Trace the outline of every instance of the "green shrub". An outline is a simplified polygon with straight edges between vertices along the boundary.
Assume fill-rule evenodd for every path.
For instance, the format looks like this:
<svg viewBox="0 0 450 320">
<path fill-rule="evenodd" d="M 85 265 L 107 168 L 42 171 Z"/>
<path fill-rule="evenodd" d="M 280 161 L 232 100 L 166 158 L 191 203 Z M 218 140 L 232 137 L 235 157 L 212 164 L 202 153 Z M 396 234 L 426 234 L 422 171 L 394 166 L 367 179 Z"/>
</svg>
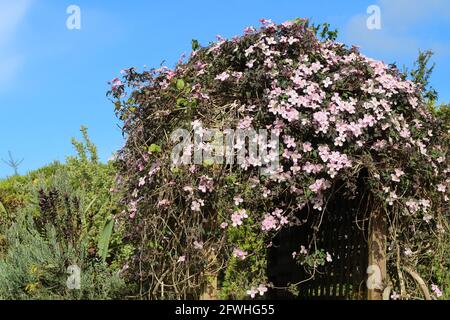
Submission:
<svg viewBox="0 0 450 320">
<path fill-rule="evenodd" d="M 0 210 L 0 223 L 7 223 L 15 220 L 15 212 L 20 209 L 33 200 L 35 191 L 35 185 L 40 184 L 47 184 L 51 178 L 57 171 L 62 169 L 65 166 L 56 161 L 50 164 L 29 173 L 23 176 L 15 175 L 0 181 L 0 201 L 1 205 Z"/>
<path fill-rule="evenodd" d="M 0 292 L 1 298 L 32 299 L 49 298 L 53 299 L 66 298 L 100 299 L 118 297 L 115 292 L 116 288 L 122 288 L 124 282 L 114 275 L 122 269 L 134 249 L 131 245 L 124 245 L 122 240 L 123 226 L 114 219 L 121 207 L 117 196 L 113 191 L 115 171 L 113 162 L 103 164 L 98 159 L 95 145 L 89 139 L 87 129 L 83 127 L 82 132 L 84 140 L 80 142 L 74 139 L 72 142 L 77 152 L 75 156 L 68 157 L 65 164 L 55 163 L 29 173 L 25 176 L 14 176 L 0 182 L 0 201 L 5 204 L 0 207 L 1 228 L 0 233 L 0 286 L 5 290 Z M 65 283 L 68 276 L 67 267 L 75 262 L 82 270 L 82 290 L 68 290 Z"/>
<path fill-rule="evenodd" d="M 43 229 L 38 228 L 29 213 L 23 212 L 22 218 L 7 229 L 3 245 L 7 248 L 0 262 L 0 299 L 106 299 L 119 298 L 124 289 L 124 282 L 120 278 L 117 272 L 112 272 L 103 262 L 88 255 L 87 243 L 83 238 L 73 243 L 64 239 L 53 224 L 47 223 Z M 77 265 L 81 270 L 80 276 L 81 282 L 80 289 L 69 289 L 66 283 L 69 276 L 67 269 L 69 265 Z"/>
</svg>

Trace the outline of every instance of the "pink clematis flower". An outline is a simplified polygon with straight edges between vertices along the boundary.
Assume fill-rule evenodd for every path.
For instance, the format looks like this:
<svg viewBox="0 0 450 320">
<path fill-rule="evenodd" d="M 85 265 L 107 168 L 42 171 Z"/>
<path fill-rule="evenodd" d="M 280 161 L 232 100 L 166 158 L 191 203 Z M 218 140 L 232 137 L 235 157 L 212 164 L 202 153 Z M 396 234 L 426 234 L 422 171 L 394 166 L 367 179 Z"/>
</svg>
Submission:
<svg viewBox="0 0 450 320">
<path fill-rule="evenodd" d="M 245 260 L 248 254 L 247 252 L 242 250 L 238 248 L 235 248 L 233 251 L 233 256 L 239 259 L 244 260 Z"/>
</svg>

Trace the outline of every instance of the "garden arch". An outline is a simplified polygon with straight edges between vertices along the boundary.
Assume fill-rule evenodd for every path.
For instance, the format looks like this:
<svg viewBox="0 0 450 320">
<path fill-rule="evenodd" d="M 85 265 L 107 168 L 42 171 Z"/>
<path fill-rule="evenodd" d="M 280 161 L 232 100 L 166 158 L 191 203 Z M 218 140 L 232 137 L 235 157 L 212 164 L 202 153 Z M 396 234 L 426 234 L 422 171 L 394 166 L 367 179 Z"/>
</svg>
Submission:
<svg viewBox="0 0 450 320">
<path fill-rule="evenodd" d="M 341 191 L 341 186 L 336 188 L 337 190 L 330 198 L 323 214 L 308 214 L 308 210 L 304 209 L 298 212 L 297 217 L 305 222 L 304 224 L 284 229 L 274 238 L 273 245 L 268 254 L 268 277 L 274 284 L 274 288 L 282 288 L 292 284 L 299 284 L 298 297 L 285 289 L 273 289 L 270 294 L 270 298 L 279 299 L 381 299 L 381 286 L 377 289 L 378 295 L 374 297 L 373 290 L 368 290 L 367 282 L 368 278 L 368 265 L 380 262 L 373 257 L 383 260 L 385 255 L 373 252 L 379 250 L 369 243 L 372 238 L 380 235 L 374 229 L 369 233 L 370 218 L 374 219 L 377 215 L 370 211 L 370 197 L 361 178 L 358 183 L 359 193 L 349 200 Z M 292 258 L 292 253 L 299 249 L 300 244 L 317 246 L 333 254 L 331 261 L 320 267 L 313 273 L 308 272 Z M 375 276 L 385 278 L 384 271 Z M 314 234 L 311 230 L 318 230 Z"/>
<path fill-rule="evenodd" d="M 150 298 L 198 298 L 207 286 L 219 288 L 220 298 L 259 298 L 274 287 L 305 280 L 292 266 L 292 252 L 315 236 L 318 244 L 298 260 L 322 266 L 326 250 L 330 250 L 326 270 L 317 274 L 309 284 L 295 288 L 303 298 L 359 298 L 380 299 L 389 296 L 390 286 L 396 299 L 414 297 L 418 287 L 402 275 L 411 267 L 433 281 L 440 280 L 425 267 L 440 262 L 422 245 L 425 239 L 429 246 L 444 244 L 444 202 L 448 200 L 446 188 L 446 130 L 430 111 L 420 87 L 394 66 L 366 57 L 357 50 L 333 41 L 336 35 L 327 28 L 311 27 L 306 20 L 299 19 L 278 25 L 264 19 L 262 29 L 248 28 L 243 36 L 228 40 L 222 39 L 206 47 L 197 47 L 187 63 L 181 61 L 173 71 L 165 67 L 140 73 L 134 68 L 124 70 L 122 79 L 113 79 L 110 94 L 114 97 L 117 112 L 124 125 L 127 142 L 118 155 L 125 209 L 120 215 L 126 220 L 129 238 L 139 244 L 129 271 L 130 280 L 140 282 L 142 294 Z M 171 150 L 177 142 L 169 139 L 170 133 L 179 128 L 201 133 L 206 128 L 267 128 L 280 137 L 281 146 L 263 143 L 264 148 L 273 151 L 261 159 L 248 157 L 246 164 L 227 167 L 220 163 L 208 162 L 178 168 L 171 160 Z M 262 166 L 278 156 L 281 166 L 265 177 L 259 174 Z M 307 206 L 311 219 L 300 225 L 295 218 Z M 321 225 L 312 235 L 297 228 L 315 227 L 317 217 L 323 217 Z M 386 242 L 397 250 L 389 251 L 389 280 L 386 275 Z M 427 261 L 414 261 L 414 256 L 427 256 Z M 267 266 L 267 250 L 272 242 L 272 247 Z M 277 241 L 288 248 L 277 250 Z M 365 210 L 361 211 L 360 203 L 366 203 Z M 290 257 L 291 262 L 279 262 Z M 218 273 L 224 277 L 217 282 Z"/>
</svg>

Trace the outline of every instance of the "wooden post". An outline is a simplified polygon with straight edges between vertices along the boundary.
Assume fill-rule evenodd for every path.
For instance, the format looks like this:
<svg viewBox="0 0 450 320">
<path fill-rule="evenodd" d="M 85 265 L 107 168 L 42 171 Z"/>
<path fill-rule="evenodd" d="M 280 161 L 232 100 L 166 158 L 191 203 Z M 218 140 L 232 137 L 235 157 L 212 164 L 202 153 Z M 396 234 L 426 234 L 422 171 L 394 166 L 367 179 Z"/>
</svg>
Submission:
<svg viewBox="0 0 450 320">
<path fill-rule="evenodd" d="M 205 285 L 201 294 L 199 298 L 201 300 L 217 300 L 219 299 L 218 295 L 219 291 L 218 286 L 218 275 L 217 273 L 213 273 L 210 271 L 206 271 L 203 275 L 206 281 Z M 217 261 L 217 257 L 214 251 L 211 251 L 208 256 L 209 265 L 214 266 L 216 261 Z M 213 271 L 216 272 L 218 271 Z"/>
<path fill-rule="evenodd" d="M 210 275 L 205 278 L 207 278 L 207 282 L 205 286 L 204 290 L 199 299 L 202 300 L 217 300 L 219 299 L 218 294 L 218 280 L 217 275 Z"/>
<path fill-rule="evenodd" d="M 387 221 L 385 212 L 380 208 L 378 208 L 372 212 L 369 225 L 368 254 L 368 267 L 367 271 L 368 275 L 367 285 L 368 291 L 368 300 L 383 300 L 383 291 L 385 287 L 387 271 L 386 264 L 386 249 L 387 227 Z"/>
</svg>

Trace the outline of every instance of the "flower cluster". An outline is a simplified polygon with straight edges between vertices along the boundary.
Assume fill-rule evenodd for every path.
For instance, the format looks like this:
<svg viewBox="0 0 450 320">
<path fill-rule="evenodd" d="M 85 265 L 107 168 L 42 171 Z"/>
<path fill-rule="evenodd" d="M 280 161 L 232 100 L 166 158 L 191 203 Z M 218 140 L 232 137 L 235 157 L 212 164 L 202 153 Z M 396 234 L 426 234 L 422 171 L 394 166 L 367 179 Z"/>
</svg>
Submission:
<svg viewBox="0 0 450 320">
<path fill-rule="evenodd" d="M 252 298 L 256 298 L 254 297 L 258 294 L 261 296 L 263 296 L 268 290 L 267 286 L 263 284 L 260 284 L 257 288 L 253 287 L 250 288 L 252 289 L 247 290 L 247 294 Z"/>
<path fill-rule="evenodd" d="M 265 214 L 263 220 L 261 224 L 261 229 L 264 231 L 277 230 L 281 228 L 282 226 L 287 225 L 289 221 L 286 217 L 282 215 L 283 211 L 282 209 L 277 208 L 270 214 Z"/>
<path fill-rule="evenodd" d="M 240 209 L 236 211 L 231 215 L 232 226 L 235 227 L 239 226 L 243 224 L 243 219 L 248 218 L 248 215 L 245 209 Z"/>
</svg>

